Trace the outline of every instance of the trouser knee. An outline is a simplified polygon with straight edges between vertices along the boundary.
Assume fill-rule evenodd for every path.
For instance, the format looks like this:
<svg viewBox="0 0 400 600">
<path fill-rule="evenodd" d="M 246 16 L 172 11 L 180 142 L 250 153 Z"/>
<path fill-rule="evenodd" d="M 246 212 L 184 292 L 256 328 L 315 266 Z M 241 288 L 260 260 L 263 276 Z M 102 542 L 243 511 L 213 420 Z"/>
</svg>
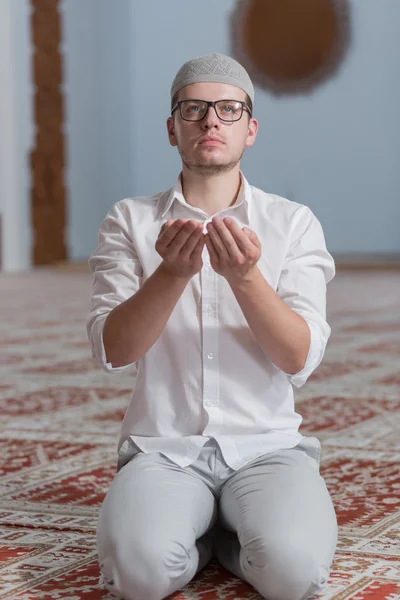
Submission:
<svg viewBox="0 0 400 600">
<path fill-rule="evenodd" d="M 173 584 L 189 566 L 189 555 L 183 548 L 171 548 L 171 546 L 162 548 L 153 541 L 153 543 L 135 544 L 125 548 L 120 545 L 116 545 L 108 550 L 107 555 L 99 556 L 99 563 L 102 576 L 102 584 L 111 592 L 120 596 L 125 600 L 161 600 L 174 591 Z"/>
<path fill-rule="evenodd" d="M 260 561 L 260 557 L 252 556 L 248 554 L 242 567 L 248 576 L 249 580 L 261 595 L 269 600 L 306 600 L 321 591 L 327 582 L 329 574 L 329 565 L 322 565 L 303 550 L 288 549 L 284 551 L 276 552 L 273 556 Z"/>
</svg>

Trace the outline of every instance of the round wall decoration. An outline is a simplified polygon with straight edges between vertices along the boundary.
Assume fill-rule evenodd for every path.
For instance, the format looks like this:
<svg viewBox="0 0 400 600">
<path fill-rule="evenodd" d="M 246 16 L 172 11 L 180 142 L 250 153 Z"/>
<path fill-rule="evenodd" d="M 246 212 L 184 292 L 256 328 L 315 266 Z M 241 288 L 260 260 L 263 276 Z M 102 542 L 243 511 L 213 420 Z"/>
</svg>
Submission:
<svg viewBox="0 0 400 600">
<path fill-rule="evenodd" d="M 248 71 L 254 83 L 275 94 L 306 93 L 334 74 L 342 63 L 350 42 L 350 10 L 348 0 L 237 0 L 237 4 L 231 16 L 231 55 L 239 61 Z"/>
</svg>

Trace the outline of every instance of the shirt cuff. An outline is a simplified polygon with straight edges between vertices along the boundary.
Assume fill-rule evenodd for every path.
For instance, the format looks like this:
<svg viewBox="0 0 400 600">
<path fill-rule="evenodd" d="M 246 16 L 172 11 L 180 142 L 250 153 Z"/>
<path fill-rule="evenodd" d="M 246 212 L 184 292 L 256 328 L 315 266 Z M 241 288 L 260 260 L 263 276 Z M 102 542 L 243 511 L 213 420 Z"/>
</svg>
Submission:
<svg viewBox="0 0 400 600">
<path fill-rule="evenodd" d="M 137 361 L 124 365 L 117 367 L 113 367 L 111 362 L 107 362 L 106 354 L 104 344 L 103 338 L 103 334 L 104 326 L 107 315 L 100 320 L 94 325 L 96 342 L 95 343 L 95 349 L 94 347 L 95 354 L 94 358 L 98 360 L 102 369 L 108 372 L 117 373 L 121 372 L 125 370 L 133 365 L 135 365 L 140 361 Z"/>
<path fill-rule="evenodd" d="M 319 365 L 323 357 L 326 344 L 322 342 L 321 334 L 317 326 L 303 317 L 309 326 L 311 337 L 309 349 L 305 364 L 302 370 L 294 374 L 285 373 L 291 383 L 299 389 L 307 380 L 312 373 Z"/>
</svg>

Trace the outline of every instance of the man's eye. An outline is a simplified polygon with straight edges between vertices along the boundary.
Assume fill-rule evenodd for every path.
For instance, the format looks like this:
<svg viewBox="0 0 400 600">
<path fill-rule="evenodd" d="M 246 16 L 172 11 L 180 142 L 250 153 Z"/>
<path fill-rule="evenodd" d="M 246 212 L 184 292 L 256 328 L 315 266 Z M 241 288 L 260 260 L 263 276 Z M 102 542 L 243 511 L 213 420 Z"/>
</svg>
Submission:
<svg viewBox="0 0 400 600">
<path fill-rule="evenodd" d="M 222 107 L 222 111 L 226 114 L 237 114 L 240 112 L 241 108 L 241 106 L 234 104 L 227 104 Z"/>
</svg>

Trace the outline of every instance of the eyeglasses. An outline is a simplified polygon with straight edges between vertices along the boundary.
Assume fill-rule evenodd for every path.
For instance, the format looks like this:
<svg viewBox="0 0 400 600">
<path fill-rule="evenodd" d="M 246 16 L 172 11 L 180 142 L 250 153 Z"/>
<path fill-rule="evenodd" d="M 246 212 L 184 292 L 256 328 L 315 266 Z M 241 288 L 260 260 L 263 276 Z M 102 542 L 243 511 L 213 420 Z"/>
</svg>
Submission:
<svg viewBox="0 0 400 600">
<path fill-rule="evenodd" d="M 194 99 L 190 99 L 188 100 L 178 101 L 172 109 L 171 116 L 178 107 L 183 120 L 188 121 L 199 121 L 205 118 L 208 112 L 209 106 L 213 107 L 219 119 L 225 122 L 232 122 L 240 120 L 245 109 L 251 116 L 251 112 L 245 101 L 230 100 L 206 101 Z"/>
</svg>

